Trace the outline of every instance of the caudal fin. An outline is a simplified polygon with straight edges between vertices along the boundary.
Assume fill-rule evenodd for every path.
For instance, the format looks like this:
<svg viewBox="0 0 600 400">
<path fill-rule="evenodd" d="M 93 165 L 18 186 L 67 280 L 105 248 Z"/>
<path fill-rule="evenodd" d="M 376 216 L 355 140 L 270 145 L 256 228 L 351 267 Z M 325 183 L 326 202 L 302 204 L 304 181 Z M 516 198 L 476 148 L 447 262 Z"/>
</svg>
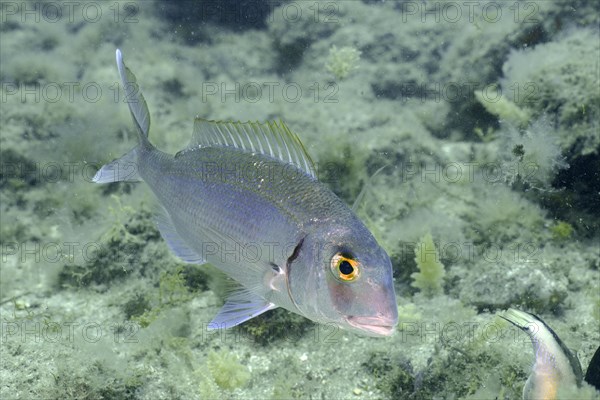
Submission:
<svg viewBox="0 0 600 400">
<path fill-rule="evenodd" d="M 140 181 L 141 179 L 138 172 L 138 159 L 137 154 L 139 145 L 137 146 L 121 157 L 103 166 L 97 172 L 93 178 L 93 183 L 109 183 L 122 181 L 133 182 Z"/>
<path fill-rule="evenodd" d="M 584 378 L 587 383 L 593 386 L 598 390 L 600 390 L 600 346 L 596 351 L 589 364 L 585 378 Z"/>
<path fill-rule="evenodd" d="M 140 146 L 147 147 L 152 147 L 148 140 L 148 136 L 150 125 L 150 116 L 146 101 L 140 89 L 135 76 L 124 63 L 121 51 L 117 48 L 116 53 L 116 61 L 118 69 L 125 95 L 124 99 L 128 106 L 131 114 L 138 134 L 139 144 L 133 149 L 120 158 L 113 161 L 103 166 L 96 174 L 92 181 L 96 183 L 107 183 L 121 181 L 138 181 L 141 179 L 138 173 L 138 150 Z"/>
<path fill-rule="evenodd" d="M 129 68 L 125 65 L 121 51 L 117 48 L 116 53 L 116 60 L 119 73 L 125 93 L 125 101 L 128 105 L 139 135 L 140 143 L 146 143 L 150 126 L 150 116 L 147 104 L 137 82 L 136 78 Z"/>
</svg>

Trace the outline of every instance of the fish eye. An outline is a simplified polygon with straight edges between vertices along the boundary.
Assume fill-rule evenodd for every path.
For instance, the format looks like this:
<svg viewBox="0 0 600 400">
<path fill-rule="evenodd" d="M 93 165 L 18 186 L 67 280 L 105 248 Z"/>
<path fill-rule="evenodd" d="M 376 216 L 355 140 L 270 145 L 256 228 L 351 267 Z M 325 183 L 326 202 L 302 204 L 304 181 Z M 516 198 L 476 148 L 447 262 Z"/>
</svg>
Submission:
<svg viewBox="0 0 600 400">
<path fill-rule="evenodd" d="M 337 253 L 332 257 L 331 262 L 331 268 L 332 272 L 336 278 L 342 281 L 346 282 L 350 282 L 354 281 L 358 277 L 360 264 L 358 261 L 347 255 L 341 253 Z"/>
</svg>

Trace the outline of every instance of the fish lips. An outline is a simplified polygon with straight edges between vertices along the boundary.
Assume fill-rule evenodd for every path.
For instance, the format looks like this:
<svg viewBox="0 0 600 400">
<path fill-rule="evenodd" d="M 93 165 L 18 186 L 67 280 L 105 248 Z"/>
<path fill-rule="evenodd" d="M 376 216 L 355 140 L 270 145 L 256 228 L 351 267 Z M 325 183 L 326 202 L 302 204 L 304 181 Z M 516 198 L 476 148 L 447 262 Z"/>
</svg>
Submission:
<svg viewBox="0 0 600 400">
<path fill-rule="evenodd" d="M 389 336 L 393 333 L 397 320 L 381 316 L 382 317 L 353 316 L 346 317 L 346 322 L 355 329 L 366 335 L 379 337 L 384 336 Z"/>
</svg>

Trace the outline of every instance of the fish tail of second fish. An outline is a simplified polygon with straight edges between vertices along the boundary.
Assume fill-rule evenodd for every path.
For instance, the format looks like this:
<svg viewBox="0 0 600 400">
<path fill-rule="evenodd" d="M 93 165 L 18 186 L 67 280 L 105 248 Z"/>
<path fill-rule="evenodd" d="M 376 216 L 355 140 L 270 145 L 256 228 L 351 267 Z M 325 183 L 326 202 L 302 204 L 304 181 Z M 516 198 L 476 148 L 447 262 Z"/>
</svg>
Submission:
<svg viewBox="0 0 600 400">
<path fill-rule="evenodd" d="M 124 63 L 121 51 L 117 48 L 116 53 L 116 60 L 119 73 L 125 93 L 125 98 L 132 116 L 137 133 L 139 144 L 120 158 L 113 161 L 103 166 L 94 176 L 93 182 L 98 183 L 108 183 L 122 181 L 140 181 L 141 179 L 138 173 L 138 152 L 146 150 L 152 150 L 154 146 L 148 141 L 148 136 L 150 125 L 150 114 L 145 100 L 140 89 L 135 76 Z"/>
</svg>

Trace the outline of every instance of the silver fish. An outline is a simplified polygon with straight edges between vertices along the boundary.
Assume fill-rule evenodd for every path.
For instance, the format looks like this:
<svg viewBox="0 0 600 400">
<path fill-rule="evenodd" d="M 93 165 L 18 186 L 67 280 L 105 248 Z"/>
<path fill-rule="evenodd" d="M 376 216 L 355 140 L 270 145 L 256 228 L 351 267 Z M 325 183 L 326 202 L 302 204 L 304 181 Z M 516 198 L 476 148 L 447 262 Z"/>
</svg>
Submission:
<svg viewBox="0 0 600 400">
<path fill-rule="evenodd" d="M 211 263 L 241 285 L 229 298 L 221 310 L 208 326 L 213 329 L 230 328 L 276 307 L 282 307 L 319 323 L 332 323 L 349 330 L 373 336 L 389 336 L 397 322 L 397 310 L 390 259 L 365 226 L 347 206 L 316 178 L 314 165 L 297 136 L 282 122 L 255 123 L 223 122 L 195 118 L 193 137 L 187 148 L 173 156 L 157 149 L 149 142 L 150 114 L 134 75 L 124 64 L 121 52 L 117 49 L 115 58 L 139 139 L 139 145 L 119 159 L 103 166 L 94 177 L 96 183 L 143 180 L 151 187 L 163 209 L 157 221 L 161 234 L 174 254 L 188 263 Z"/>
</svg>

